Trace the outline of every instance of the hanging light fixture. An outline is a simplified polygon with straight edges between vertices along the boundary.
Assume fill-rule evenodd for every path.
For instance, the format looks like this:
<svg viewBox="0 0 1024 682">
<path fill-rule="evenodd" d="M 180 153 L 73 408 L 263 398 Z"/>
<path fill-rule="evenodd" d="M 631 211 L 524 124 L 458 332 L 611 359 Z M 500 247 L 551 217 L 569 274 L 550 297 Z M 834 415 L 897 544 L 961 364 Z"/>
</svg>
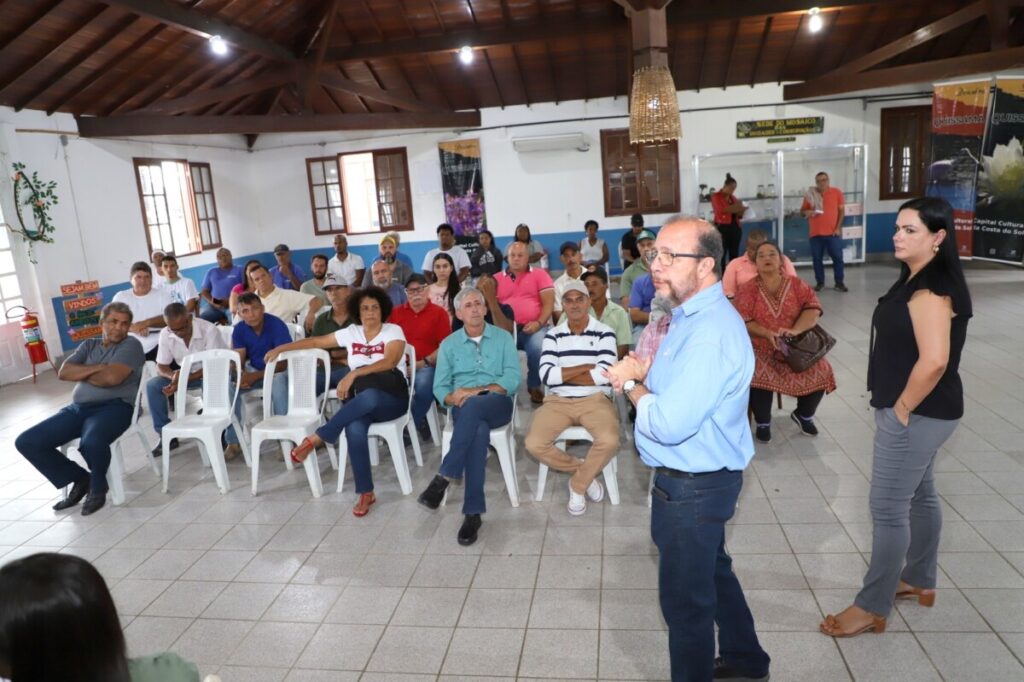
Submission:
<svg viewBox="0 0 1024 682">
<path fill-rule="evenodd" d="M 630 101 L 630 144 L 676 140 L 682 137 L 680 117 L 675 85 L 669 67 L 660 65 L 639 67 L 633 74 Z"/>
<path fill-rule="evenodd" d="M 816 7 L 812 7 L 808 12 L 809 17 L 808 24 L 808 30 L 812 33 L 818 33 L 823 27 L 823 17 L 820 8 Z"/>
<path fill-rule="evenodd" d="M 228 52 L 228 46 L 225 40 L 219 35 L 214 35 L 209 38 L 209 45 L 211 50 L 215 55 L 222 56 L 226 55 Z"/>
</svg>

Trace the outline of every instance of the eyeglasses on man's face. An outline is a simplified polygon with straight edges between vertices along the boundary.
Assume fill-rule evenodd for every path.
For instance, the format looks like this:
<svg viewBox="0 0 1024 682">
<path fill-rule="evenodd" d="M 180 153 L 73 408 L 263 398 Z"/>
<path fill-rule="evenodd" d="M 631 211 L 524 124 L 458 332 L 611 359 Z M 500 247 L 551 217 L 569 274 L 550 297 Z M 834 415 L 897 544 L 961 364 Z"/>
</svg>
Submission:
<svg viewBox="0 0 1024 682">
<path fill-rule="evenodd" d="M 658 251 L 655 258 L 662 266 L 669 267 L 674 263 L 675 259 L 680 258 L 691 258 L 699 260 L 708 257 L 706 254 L 684 253 L 678 253 L 666 251 Z"/>
</svg>

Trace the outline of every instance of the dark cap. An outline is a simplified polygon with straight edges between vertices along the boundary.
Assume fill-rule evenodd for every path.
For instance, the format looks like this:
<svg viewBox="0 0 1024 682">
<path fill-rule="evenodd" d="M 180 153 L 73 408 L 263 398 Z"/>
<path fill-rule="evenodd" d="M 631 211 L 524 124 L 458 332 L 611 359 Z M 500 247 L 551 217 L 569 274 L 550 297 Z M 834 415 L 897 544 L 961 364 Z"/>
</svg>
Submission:
<svg viewBox="0 0 1024 682">
<path fill-rule="evenodd" d="M 273 252 L 275 256 L 281 253 L 291 252 L 290 251 L 289 247 L 285 244 L 282 243 L 275 246 Z"/>
<path fill-rule="evenodd" d="M 562 255 L 568 250 L 572 250 L 579 251 L 579 247 L 578 243 L 571 241 L 564 241 L 560 246 L 559 250 L 559 254 Z"/>
</svg>

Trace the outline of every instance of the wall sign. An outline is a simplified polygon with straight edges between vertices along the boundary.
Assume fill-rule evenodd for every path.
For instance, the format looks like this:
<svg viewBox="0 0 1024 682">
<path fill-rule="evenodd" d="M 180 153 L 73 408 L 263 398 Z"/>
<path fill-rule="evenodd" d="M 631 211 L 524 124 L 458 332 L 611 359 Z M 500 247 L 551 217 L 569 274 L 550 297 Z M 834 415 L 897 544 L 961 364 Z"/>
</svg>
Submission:
<svg viewBox="0 0 1024 682">
<path fill-rule="evenodd" d="M 98 281 L 94 280 L 85 282 L 79 281 L 69 284 L 61 285 L 61 296 L 68 297 L 62 302 L 68 327 L 69 336 L 72 341 L 77 343 L 89 338 L 98 337 L 103 333 L 99 321 L 100 314 L 103 304 L 103 299 Z"/>
<path fill-rule="evenodd" d="M 976 188 L 977 194 L 974 218 L 973 253 L 976 257 L 1020 265 L 1024 259 L 1024 191 L 1021 180 L 1024 176 L 1024 153 L 1021 142 L 1024 137 L 1024 77 L 997 77 L 982 153 Z"/>
<path fill-rule="evenodd" d="M 483 186 L 482 163 L 479 139 L 446 141 L 438 144 L 441 168 L 441 180 L 444 198 L 446 221 L 453 226 L 455 237 L 474 237 L 486 228 L 486 218 Z"/>
<path fill-rule="evenodd" d="M 814 134 L 822 133 L 824 129 L 824 117 L 804 117 L 800 118 L 771 119 L 737 122 L 737 139 Z"/>
</svg>

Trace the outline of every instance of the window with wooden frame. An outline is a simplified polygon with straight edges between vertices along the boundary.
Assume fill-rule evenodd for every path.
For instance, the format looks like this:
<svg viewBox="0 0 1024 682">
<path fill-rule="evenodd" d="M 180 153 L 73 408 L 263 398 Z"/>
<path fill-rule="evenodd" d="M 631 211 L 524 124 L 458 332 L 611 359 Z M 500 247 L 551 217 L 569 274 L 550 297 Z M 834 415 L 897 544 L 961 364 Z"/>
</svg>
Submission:
<svg viewBox="0 0 1024 682">
<path fill-rule="evenodd" d="M 336 156 L 306 159 L 315 234 L 342 233 L 355 234 L 413 230 L 413 222 L 410 185 L 406 149 L 396 148 L 363 152 L 343 153 Z"/>
<path fill-rule="evenodd" d="M 210 167 L 208 163 L 193 163 L 180 159 L 134 158 L 134 163 L 143 221 L 149 250 L 162 250 L 180 256 L 195 254 L 203 250 L 220 248 L 221 240 Z"/>
<path fill-rule="evenodd" d="M 879 198 L 883 200 L 892 199 L 905 199 L 921 196 L 925 193 L 926 169 L 930 156 L 931 106 L 914 106 L 881 109 L 881 150 Z"/>
<path fill-rule="evenodd" d="M 667 213 L 680 211 L 680 194 L 678 148 L 677 141 L 633 145 L 629 143 L 629 129 L 601 130 L 602 169 L 605 215 L 609 216 L 628 215 L 635 213 Z"/>
</svg>

